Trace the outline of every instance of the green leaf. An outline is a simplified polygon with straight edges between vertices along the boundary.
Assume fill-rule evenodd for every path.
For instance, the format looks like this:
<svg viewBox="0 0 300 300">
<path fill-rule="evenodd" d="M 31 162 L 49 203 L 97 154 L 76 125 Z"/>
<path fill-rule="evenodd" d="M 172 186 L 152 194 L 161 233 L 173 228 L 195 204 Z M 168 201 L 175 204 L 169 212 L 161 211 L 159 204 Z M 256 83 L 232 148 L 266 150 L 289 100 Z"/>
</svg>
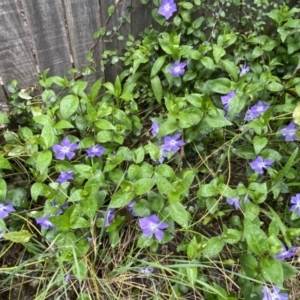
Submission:
<svg viewBox="0 0 300 300">
<path fill-rule="evenodd" d="M 158 166 L 155 171 L 157 173 L 164 177 L 169 178 L 173 177 L 174 175 L 175 177 L 175 173 L 174 171 L 170 166 L 165 164 L 162 164 Z"/>
<path fill-rule="evenodd" d="M 216 78 L 218 79 L 208 80 L 207 80 L 204 86 L 204 88 L 208 90 L 208 92 L 213 92 L 221 94 L 227 94 L 232 90 L 231 86 L 231 82 L 229 79 L 225 78 Z"/>
<path fill-rule="evenodd" d="M 198 269 L 197 267 L 187 266 L 186 270 L 187 276 L 188 279 L 192 286 L 194 285 L 197 279 L 198 273 Z"/>
<path fill-rule="evenodd" d="M 180 114 L 178 114 L 177 118 L 179 119 L 179 126 L 182 128 L 188 128 L 195 125 L 199 124 L 203 116 L 203 112 L 199 109 L 195 107 L 189 107 L 178 113 Z"/>
<path fill-rule="evenodd" d="M 28 199 L 27 190 L 24 188 L 13 188 L 15 189 L 10 189 L 7 193 L 7 198 L 10 199 L 11 202 L 13 206 L 21 207 L 24 208 L 28 208 L 29 204 L 28 203 Z"/>
<path fill-rule="evenodd" d="M 187 229 L 189 224 L 190 216 L 189 212 L 187 212 L 183 205 L 179 202 L 174 202 L 169 204 L 169 212 L 172 219 L 183 228 Z"/>
<path fill-rule="evenodd" d="M 19 231 L 12 232 L 6 233 L 5 232 L 2 236 L 4 239 L 9 240 L 15 243 L 26 243 L 30 241 L 30 239 L 33 235 L 29 232 L 26 230 L 23 230 Z"/>
<path fill-rule="evenodd" d="M 50 164 L 52 160 L 52 152 L 48 150 L 44 150 L 46 151 L 39 152 L 37 156 L 37 167 L 38 167 L 40 172 L 43 173 Z"/>
<path fill-rule="evenodd" d="M 224 244 L 223 240 L 219 237 L 214 237 L 209 239 L 206 246 L 203 251 L 203 254 L 209 257 L 213 257 L 219 254 L 222 250 L 224 246 Z"/>
<path fill-rule="evenodd" d="M 266 87 L 269 91 L 274 92 L 278 92 L 283 90 L 284 89 L 284 85 L 281 84 L 277 82 L 273 81 L 269 83 L 268 83 Z"/>
<path fill-rule="evenodd" d="M 178 130 L 178 125 L 175 120 L 168 120 L 162 124 L 161 125 L 158 132 L 157 136 L 158 138 L 161 137 L 165 136 L 174 132 L 177 130 Z"/>
<path fill-rule="evenodd" d="M 221 47 L 215 44 L 213 46 L 213 56 L 216 63 L 218 63 L 222 56 L 223 57 L 226 53 L 226 51 Z"/>
<path fill-rule="evenodd" d="M 76 259 L 73 265 L 72 271 L 75 276 L 79 281 L 83 281 L 86 278 L 87 274 L 87 267 L 85 261 L 83 259 L 78 262 Z"/>
<path fill-rule="evenodd" d="M 213 72 L 215 69 L 215 65 L 212 59 L 211 58 L 206 56 L 207 57 L 202 57 L 200 60 L 203 65 L 208 69 L 212 70 Z"/>
<path fill-rule="evenodd" d="M 257 274 L 258 267 L 258 263 L 254 256 L 246 253 L 241 255 L 239 260 L 242 267 L 246 275 L 250 277 L 251 278 L 256 278 Z"/>
<path fill-rule="evenodd" d="M 105 130 L 98 132 L 97 137 L 96 135 L 97 142 L 102 143 L 104 143 L 112 141 L 114 135 L 113 132 Z"/>
<path fill-rule="evenodd" d="M 133 156 L 133 160 L 135 164 L 139 164 L 140 163 L 144 160 L 145 154 L 144 146 L 143 148 L 142 146 L 138 148 L 133 151 L 132 152 Z"/>
<path fill-rule="evenodd" d="M 54 133 L 53 128 L 50 124 L 45 124 L 42 130 L 41 137 L 44 143 L 46 148 L 48 148 L 52 146 L 54 142 L 55 137 Z"/>
<path fill-rule="evenodd" d="M 265 137 L 255 136 L 253 139 L 253 143 L 255 154 L 258 155 L 261 151 L 267 144 L 268 143 L 268 139 Z"/>
<path fill-rule="evenodd" d="M 104 119 L 101 119 L 95 122 L 95 126 L 99 128 L 99 129 L 108 130 L 115 130 L 115 126 L 110 122 Z"/>
<path fill-rule="evenodd" d="M 190 242 L 187 247 L 187 257 L 191 260 L 195 259 L 198 253 L 198 244 L 195 236 L 193 236 L 193 238 Z"/>
<path fill-rule="evenodd" d="M 0 113 L 0 124 L 9 124 L 10 122 L 10 121 L 6 114 L 5 114 L 1 112 Z"/>
<path fill-rule="evenodd" d="M 242 236 L 242 232 L 238 230 L 234 229 L 227 229 L 225 233 L 223 233 L 222 237 L 224 242 L 229 244 L 233 244 L 238 243 Z"/>
<path fill-rule="evenodd" d="M 93 85 L 90 91 L 89 98 L 93 103 L 96 99 L 98 95 L 102 85 L 102 78 L 101 78 L 97 80 Z"/>
<path fill-rule="evenodd" d="M 213 128 L 218 128 L 232 125 L 232 123 L 226 119 L 224 115 L 224 111 L 219 109 L 213 109 L 212 111 L 211 109 L 204 119 L 208 125 L 212 127 Z"/>
<path fill-rule="evenodd" d="M 156 183 L 158 190 L 160 193 L 161 194 L 172 192 L 176 191 L 175 190 L 173 186 L 166 178 L 162 176 L 157 173 L 155 173 L 155 177 Z"/>
<path fill-rule="evenodd" d="M 135 193 L 122 190 L 119 190 L 112 196 L 111 201 L 109 205 L 109 208 L 118 208 L 126 206 L 129 202 L 133 200 L 135 196 Z"/>
<path fill-rule="evenodd" d="M 43 184 L 39 182 L 35 182 L 31 187 L 31 196 L 34 201 L 37 201 L 38 196 L 42 195 L 44 189 Z"/>
<path fill-rule="evenodd" d="M 0 169 L 11 169 L 11 166 L 9 162 L 6 158 L 1 155 L 0 156 Z"/>
<path fill-rule="evenodd" d="M 224 59 L 226 60 L 221 60 L 220 63 L 226 71 L 232 78 L 235 81 L 239 80 L 238 79 L 239 70 L 235 63 L 231 61 Z"/>
<path fill-rule="evenodd" d="M 160 57 L 156 59 L 152 67 L 150 77 L 153 78 L 161 69 L 164 64 L 165 61 L 167 56 L 165 54 L 164 56 L 160 56 Z"/>
<path fill-rule="evenodd" d="M 249 220 L 245 219 L 244 224 L 244 233 L 249 249 L 255 254 L 259 255 L 263 255 L 268 249 L 268 247 L 266 243 L 267 237 L 265 233 L 261 230 L 259 226 L 252 221 L 247 221 Z"/>
<path fill-rule="evenodd" d="M 151 213 L 151 211 L 149 203 L 146 199 L 138 199 L 134 204 L 133 209 L 135 213 L 136 213 L 138 217 L 146 217 L 150 215 Z"/>
<path fill-rule="evenodd" d="M 271 259 L 266 257 L 262 257 L 260 263 L 261 268 L 261 272 L 266 281 L 269 281 L 276 285 L 282 286 L 283 284 L 283 269 L 280 261 L 276 259 Z"/>
<path fill-rule="evenodd" d="M 63 119 L 67 119 L 75 113 L 79 105 L 79 100 L 77 96 L 71 95 L 67 95 L 61 100 L 60 107 L 60 112 Z"/>
<path fill-rule="evenodd" d="M 134 183 L 134 190 L 137 196 L 138 195 L 142 195 L 148 192 L 152 189 L 155 184 L 155 180 L 151 178 L 143 178 L 141 179 L 140 179 L 135 182 Z"/>
<path fill-rule="evenodd" d="M 197 193 L 198 196 L 207 198 L 208 197 L 212 197 L 218 194 L 218 190 L 217 189 L 213 183 L 211 183 L 207 184 L 201 185 Z"/>
<path fill-rule="evenodd" d="M 6 198 L 7 187 L 6 182 L 4 179 L 0 178 L 0 202 L 4 202 Z"/>
<path fill-rule="evenodd" d="M 57 129 L 63 129 L 70 128 L 74 128 L 74 126 L 69 122 L 65 120 L 61 120 L 57 122 L 54 127 Z"/>
<path fill-rule="evenodd" d="M 161 82 L 158 76 L 157 75 L 152 78 L 151 79 L 151 84 L 152 90 L 158 103 L 161 104 L 162 97 L 163 93 L 163 91 L 162 87 Z"/>
</svg>

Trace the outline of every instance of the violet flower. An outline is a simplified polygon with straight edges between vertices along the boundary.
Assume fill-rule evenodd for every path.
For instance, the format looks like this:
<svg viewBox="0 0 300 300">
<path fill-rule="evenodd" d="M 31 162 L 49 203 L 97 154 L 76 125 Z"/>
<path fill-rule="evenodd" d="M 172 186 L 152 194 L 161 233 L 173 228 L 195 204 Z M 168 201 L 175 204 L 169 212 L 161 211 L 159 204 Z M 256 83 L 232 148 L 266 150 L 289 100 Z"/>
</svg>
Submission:
<svg viewBox="0 0 300 300">
<path fill-rule="evenodd" d="M 300 194 L 297 194 L 291 198 L 291 204 L 293 204 L 290 209 L 291 212 L 294 212 L 297 208 L 297 213 L 299 217 L 300 215 Z"/>
<path fill-rule="evenodd" d="M 184 74 L 185 70 L 186 63 L 179 63 L 179 61 L 175 61 L 173 65 L 173 66 L 168 69 L 169 73 L 170 73 L 174 76 L 172 77 L 179 77 L 179 76 Z"/>
<path fill-rule="evenodd" d="M 73 180 L 73 171 L 62 171 L 59 176 L 57 180 L 57 182 L 59 182 L 61 184 L 67 182 L 69 180 Z"/>
<path fill-rule="evenodd" d="M 95 145 L 91 147 L 87 149 L 86 148 L 87 156 L 90 157 L 96 157 L 94 156 L 100 157 L 102 156 L 104 151 L 105 151 L 105 148 L 99 145 Z"/>
<path fill-rule="evenodd" d="M 105 221 L 105 225 L 103 226 L 108 227 L 110 225 L 111 221 L 115 218 L 114 209 L 109 209 L 103 212 L 102 213 L 104 217 Z"/>
<path fill-rule="evenodd" d="M 2 219 L 6 218 L 9 214 L 9 213 L 14 212 L 15 212 L 15 211 L 14 207 L 10 204 L 5 205 L 4 203 L 0 203 L 0 219 Z"/>
<path fill-rule="evenodd" d="M 228 197 L 227 196 L 226 201 L 227 203 L 234 206 L 236 210 L 237 209 L 241 208 L 240 207 L 240 205 L 239 198 L 237 197 L 232 197 L 234 198 Z"/>
<path fill-rule="evenodd" d="M 70 277 L 70 272 L 69 272 L 65 275 L 64 280 L 64 282 L 67 283 L 69 281 Z"/>
<path fill-rule="evenodd" d="M 78 147 L 79 146 L 75 143 L 70 143 L 70 141 L 67 136 L 61 142 L 60 144 L 54 144 L 52 147 L 53 150 L 55 154 L 56 159 L 60 160 L 64 160 L 65 158 L 66 155 L 67 157 L 67 158 L 71 160 L 75 155 L 75 152 L 74 152 Z"/>
<path fill-rule="evenodd" d="M 150 238 L 152 237 L 153 233 L 160 243 L 164 235 L 163 229 L 164 229 L 168 228 L 168 224 L 161 222 L 155 214 L 148 217 L 140 218 L 139 220 L 139 224 L 143 232 L 142 234 Z"/>
<path fill-rule="evenodd" d="M 245 117 L 245 121 L 251 121 L 258 118 L 258 117 L 266 112 L 266 111 L 270 106 L 270 105 L 261 101 L 260 101 L 255 105 L 251 107 L 251 108 L 246 111 Z"/>
<path fill-rule="evenodd" d="M 157 134 L 159 130 L 159 125 L 157 123 L 153 122 L 151 126 L 151 133 L 154 138 Z"/>
<path fill-rule="evenodd" d="M 244 63 L 244 64 L 241 68 L 241 70 L 239 74 L 240 78 L 241 77 L 247 73 L 250 72 L 250 67 L 246 65 L 246 63 Z"/>
<path fill-rule="evenodd" d="M 162 15 L 168 20 L 172 15 L 177 10 L 176 5 L 174 2 L 174 0 L 162 0 L 162 2 L 158 10 L 158 14 Z"/>
<path fill-rule="evenodd" d="M 290 122 L 290 124 L 289 125 L 285 127 L 280 130 L 281 134 L 285 137 L 285 141 L 290 141 L 299 140 L 298 135 L 298 127 L 294 122 Z"/>
<path fill-rule="evenodd" d="M 297 250 L 298 250 L 298 247 L 292 247 L 291 249 L 287 249 L 285 248 L 287 247 L 283 246 L 283 251 L 275 255 L 275 256 L 278 260 L 282 260 L 292 258 Z"/>
<path fill-rule="evenodd" d="M 164 149 L 164 145 L 162 145 L 162 147 L 160 149 L 160 154 L 161 156 L 158 161 L 161 165 L 162 164 L 164 160 L 167 156 L 167 151 L 168 150 Z"/>
<path fill-rule="evenodd" d="M 179 151 L 180 147 L 185 145 L 184 141 L 179 139 L 180 138 L 180 134 L 176 134 L 173 136 L 168 136 L 164 137 L 164 139 L 163 150 L 176 152 Z M 163 157 L 163 154 L 162 155 Z"/>
<path fill-rule="evenodd" d="M 263 168 L 264 169 L 266 169 L 270 168 L 271 164 L 273 164 L 274 161 L 269 159 L 265 159 L 265 160 L 260 156 L 258 156 L 255 160 L 249 163 L 250 166 L 253 170 L 259 174 L 263 174 L 264 172 Z"/>
<path fill-rule="evenodd" d="M 230 91 L 227 95 L 221 96 L 221 100 L 223 105 L 224 105 L 224 110 L 227 112 L 229 108 L 229 104 L 231 99 L 235 96 L 235 92 L 234 91 Z"/>
<path fill-rule="evenodd" d="M 48 215 L 43 217 L 37 218 L 35 219 L 38 225 L 39 224 L 42 228 L 46 229 L 53 228 L 57 228 L 48 220 L 50 216 L 51 215 Z"/>
<path fill-rule="evenodd" d="M 263 299 L 261 300 L 288 300 L 288 294 L 284 293 L 279 294 L 280 288 L 279 286 L 275 286 L 272 290 L 267 287 L 268 286 L 263 286 Z"/>
</svg>

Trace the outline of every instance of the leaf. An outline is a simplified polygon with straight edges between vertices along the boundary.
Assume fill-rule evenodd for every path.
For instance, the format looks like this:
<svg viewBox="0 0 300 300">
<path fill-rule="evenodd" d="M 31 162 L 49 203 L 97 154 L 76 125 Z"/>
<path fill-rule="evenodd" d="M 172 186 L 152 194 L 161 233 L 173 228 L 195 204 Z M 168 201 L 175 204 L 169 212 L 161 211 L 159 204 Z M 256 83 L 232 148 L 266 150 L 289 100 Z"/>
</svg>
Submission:
<svg viewBox="0 0 300 300">
<path fill-rule="evenodd" d="M 34 201 L 37 201 L 38 195 L 39 197 L 42 193 L 43 191 L 43 184 L 39 182 L 35 182 L 31 187 L 31 196 Z"/>
<path fill-rule="evenodd" d="M 184 228 L 187 229 L 189 224 L 190 216 L 189 212 L 187 212 L 183 205 L 179 202 L 174 202 L 170 204 L 169 205 L 169 212 L 172 219 L 178 224 Z"/>
<path fill-rule="evenodd" d="M 294 123 L 297 123 L 295 124 L 300 125 L 300 104 L 298 104 L 294 110 L 293 113 L 293 118 L 294 120 L 293 119 Z"/>
<path fill-rule="evenodd" d="M 188 279 L 192 286 L 194 285 L 197 279 L 198 273 L 198 269 L 197 267 L 187 266 L 186 271 Z"/>
<path fill-rule="evenodd" d="M 209 112 L 204 119 L 208 125 L 212 127 L 213 128 L 217 128 L 227 126 L 229 126 L 233 124 L 228 120 L 225 118 L 224 113 L 222 110 L 218 109 L 213 109 L 215 110 L 210 110 Z"/>
<path fill-rule="evenodd" d="M 209 57 L 205 56 L 207 57 L 202 57 L 200 60 L 203 65 L 208 69 L 212 70 L 213 71 L 215 70 L 215 66 L 213 60 Z"/>
<path fill-rule="evenodd" d="M 270 281 L 276 285 L 282 286 L 283 284 L 283 269 L 280 261 L 276 259 L 271 259 L 266 257 L 262 257 L 260 263 L 261 268 L 261 272 L 266 281 Z"/>
<path fill-rule="evenodd" d="M 39 169 L 40 173 L 43 173 L 49 165 L 51 163 L 52 157 L 52 152 L 48 150 L 44 150 L 46 151 L 39 152 L 37 156 L 37 166 Z"/>
<path fill-rule="evenodd" d="M 6 181 L 4 179 L 0 178 L 0 202 L 4 202 L 6 198 L 7 186 Z"/>
<path fill-rule="evenodd" d="M 0 169 L 11 169 L 11 166 L 9 162 L 6 158 L 1 155 L 0 156 Z"/>
<path fill-rule="evenodd" d="M 109 130 L 115 130 L 115 126 L 110 122 L 104 119 L 101 119 L 95 122 L 96 127 L 100 128 L 98 129 Z"/>
<path fill-rule="evenodd" d="M 246 275 L 250 277 L 251 278 L 256 278 L 257 274 L 258 267 L 258 263 L 254 256 L 246 253 L 241 255 L 239 260 L 242 267 Z"/>
<path fill-rule="evenodd" d="M 42 138 L 46 148 L 47 148 L 51 147 L 54 143 L 55 136 L 54 134 L 53 127 L 49 124 L 45 124 L 42 130 L 41 137 Z"/>
<path fill-rule="evenodd" d="M 164 56 L 160 56 L 160 57 L 156 59 L 152 67 L 150 77 L 153 78 L 161 69 L 165 61 L 167 56 L 165 54 Z"/>
<path fill-rule="evenodd" d="M 261 151 L 267 144 L 268 143 L 268 139 L 266 137 L 262 137 L 256 136 L 253 138 L 253 143 L 255 154 L 258 155 Z"/>
<path fill-rule="evenodd" d="M 9 124 L 10 122 L 9 118 L 4 113 L 0 112 L 0 124 Z"/>
<path fill-rule="evenodd" d="M 273 81 L 269 83 L 269 85 L 268 83 L 266 87 L 269 91 L 274 92 L 278 92 L 283 90 L 284 88 L 285 87 L 281 84 L 277 82 Z"/>
<path fill-rule="evenodd" d="M 93 103 L 96 99 L 101 88 L 102 84 L 102 78 L 101 78 L 97 80 L 93 85 L 90 91 L 89 98 Z"/>
<path fill-rule="evenodd" d="M 223 240 L 219 237 L 213 237 L 208 240 L 207 245 L 204 249 L 203 252 L 203 254 L 209 257 L 213 257 L 219 254 L 222 250 L 224 246 L 224 244 Z"/>
<path fill-rule="evenodd" d="M 221 60 L 220 63 L 229 75 L 232 77 L 234 81 L 236 81 L 238 80 L 238 76 L 239 70 L 237 66 L 236 66 L 234 62 L 227 60 Z"/>
<path fill-rule="evenodd" d="M 75 113 L 79 105 L 79 100 L 77 96 L 71 95 L 67 95 L 61 100 L 60 107 L 60 112 L 63 119 L 67 119 Z"/>
<path fill-rule="evenodd" d="M 207 184 L 201 185 L 197 193 L 197 196 L 208 198 L 206 197 L 212 197 L 218 194 L 218 190 L 217 189 L 213 183 L 211 183 Z"/>
<path fill-rule="evenodd" d="M 135 196 L 135 193 L 122 190 L 119 190 L 112 196 L 111 201 L 109 205 L 109 208 L 118 208 L 126 206 L 129 202 L 133 200 Z"/>
<path fill-rule="evenodd" d="M 72 270 L 75 276 L 79 281 L 83 281 L 86 278 L 87 274 L 87 268 L 86 264 L 84 260 L 80 260 L 79 262 L 76 260 L 75 259 Z"/>
<path fill-rule="evenodd" d="M 144 146 L 143 148 L 142 146 L 138 148 L 133 151 L 132 152 L 133 156 L 133 160 L 135 164 L 137 164 L 141 163 L 144 159 L 145 153 Z"/>
<path fill-rule="evenodd" d="M 208 89 L 209 92 L 213 92 L 225 95 L 226 94 L 227 94 L 232 90 L 231 86 L 231 82 L 229 79 L 225 78 L 216 78 L 218 79 L 208 80 L 207 80 L 204 86 L 205 89 Z"/>
<path fill-rule="evenodd" d="M 163 92 L 161 82 L 158 76 L 157 75 L 152 78 L 151 79 L 151 84 L 152 90 L 158 103 L 161 104 L 162 96 Z"/>
<path fill-rule="evenodd" d="M 255 254 L 259 255 L 263 255 L 268 249 L 268 247 L 266 243 L 267 237 L 265 233 L 261 230 L 259 226 L 254 223 L 253 221 L 249 221 L 245 218 L 244 225 L 244 233 L 249 249 Z"/>
<path fill-rule="evenodd" d="M 213 46 L 213 56 L 216 63 L 218 63 L 222 56 L 223 57 L 226 53 L 226 51 L 221 47 L 215 44 Z M 224 94 L 226 94 L 225 92 Z"/>
<path fill-rule="evenodd" d="M 161 125 L 158 132 L 157 137 L 159 138 L 165 136 L 174 132 L 177 130 L 178 130 L 178 125 L 175 120 L 168 120 L 162 124 Z"/>
<path fill-rule="evenodd" d="M 26 243 L 30 241 L 30 239 L 33 235 L 29 232 L 26 230 L 23 230 L 19 231 L 12 232 L 6 233 L 5 232 L 2 236 L 4 239 L 9 240 L 16 243 Z"/>
<path fill-rule="evenodd" d="M 152 189 L 155 184 L 155 180 L 151 178 L 143 178 L 141 179 L 140 179 L 135 182 L 134 183 L 134 190 L 137 196 L 138 195 L 142 195 L 148 192 Z"/>
</svg>

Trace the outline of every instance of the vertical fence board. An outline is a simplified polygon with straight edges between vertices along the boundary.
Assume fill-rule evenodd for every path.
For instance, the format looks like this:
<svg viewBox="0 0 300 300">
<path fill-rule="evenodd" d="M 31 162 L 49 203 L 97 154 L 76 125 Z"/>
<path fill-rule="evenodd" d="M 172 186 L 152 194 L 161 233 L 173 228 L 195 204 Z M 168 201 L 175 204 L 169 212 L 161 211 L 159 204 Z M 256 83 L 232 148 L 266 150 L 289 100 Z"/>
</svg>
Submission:
<svg viewBox="0 0 300 300">
<path fill-rule="evenodd" d="M 131 33 L 131 25 L 128 23 L 123 23 L 119 31 L 121 35 L 123 35 L 125 39 L 123 40 L 118 40 L 116 35 L 113 37 L 111 42 L 104 43 L 104 50 L 116 50 L 121 53 L 125 46 L 127 36 Z M 131 0 L 120 0 L 115 11 L 109 21 L 107 25 L 107 30 L 112 30 L 113 26 L 117 27 L 121 24 L 118 21 L 119 18 L 123 16 L 128 16 L 129 14 L 127 7 L 131 5 Z M 105 81 L 114 81 L 116 76 L 123 70 L 117 64 L 110 67 L 106 66 L 105 75 Z M 108 9 L 115 1 L 100 0 L 101 18 L 104 26 L 108 17 Z"/>
<path fill-rule="evenodd" d="M 4 88 L 0 83 L 0 112 L 1 110 L 1 105 L 6 102 L 7 98 L 6 100 L 6 96 L 4 92 L 4 91 L 3 87 Z"/>
<path fill-rule="evenodd" d="M 27 19 L 32 36 L 36 53 L 36 57 L 40 71 L 41 72 L 50 67 L 49 75 L 56 75 L 61 76 L 67 73 L 68 70 L 72 67 L 68 43 L 66 34 L 64 18 L 61 2 L 60 0 L 24 0 L 25 18 Z"/>
<path fill-rule="evenodd" d="M 37 80 L 33 74 L 36 70 L 35 62 L 30 48 L 30 44 L 24 28 L 22 17 L 17 5 L 17 0 L 1 0 L 0 4 L 0 72 L 4 85 L 14 79 L 18 79 L 20 87 L 26 87 L 36 82 Z"/>
<path fill-rule="evenodd" d="M 152 10 L 155 6 L 153 5 L 152 1 L 149 1 L 148 4 L 141 4 L 140 0 L 132 0 L 132 5 L 134 9 L 134 10 L 131 17 L 131 34 L 135 36 L 135 37 L 140 33 L 147 27 L 154 24 L 155 22 L 152 16 Z"/>
<path fill-rule="evenodd" d="M 91 0 L 87 1 L 77 0 L 65 0 L 65 4 L 66 14 L 73 58 L 74 66 L 80 70 L 82 69 L 82 65 L 87 65 L 86 55 L 95 42 L 93 38 L 93 33 L 97 31 L 101 27 L 100 20 L 100 11 L 99 4 L 98 0 Z M 100 67 L 99 60 L 100 62 L 100 56 L 102 52 L 102 42 L 100 41 L 94 51 L 94 57 L 96 64 L 96 73 L 89 76 L 88 75 L 88 79 L 91 83 L 101 76 Z"/>
</svg>

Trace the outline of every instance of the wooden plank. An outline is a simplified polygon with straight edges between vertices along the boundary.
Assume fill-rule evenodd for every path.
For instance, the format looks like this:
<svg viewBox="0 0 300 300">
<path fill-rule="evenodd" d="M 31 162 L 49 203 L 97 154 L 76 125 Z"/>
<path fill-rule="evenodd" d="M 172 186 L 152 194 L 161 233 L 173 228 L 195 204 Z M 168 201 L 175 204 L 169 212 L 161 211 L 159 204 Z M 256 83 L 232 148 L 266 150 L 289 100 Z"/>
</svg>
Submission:
<svg viewBox="0 0 300 300">
<path fill-rule="evenodd" d="M 30 47 L 29 38 L 26 34 L 21 14 L 18 5 L 17 0 L 1 0 L 0 7 L 0 41 L 1 39 L 0 48 L 0 72 L 4 85 L 5 85 L 15 78 L 19 81 L 19 87 L 26 87 L 37 82 L 37 78 L 33 74 L 36 70 L 36 65 Z"/>
<path fill-rule="evenodd" d="M 7 99 L 4 91 L 4 85 L 3 87 L 0 83 L 0 108 L 2 104 L 5 103 L 6 103 Z M 0 110 L 1 112 L 1 107 Z"/>
<path fill-rule="evenodd" d="M 121 35 L 123 35 L 125 39 L 122 41 L 117 39 L 116 35 L 113 37 L 112 42 L 108 42 L 103 44 L 104 50 L 116 50 L 121 54 L 124 49 L 127 37 L 131 32 L 131 28 L 130 23 L 127 22 L 122 24 L 119 31 Z M 112 30 L 114 26 L 117 27 L 121 24 L 118 21 L 119 18 L 125 16 L 129 16 L 129 13 L 127 9 L 128 6 L 131 6 L 131 0 L 119 0 L 115 11 L 109 20 L 107 27 L 106 25 L 107 30 Z M 110 81 L 114 82 L 116 76 L 122 72 L 122 69 L 117 64 L 110 66 L 106 66 L 105 75 L 105 81 Z M 104 27 L 108 18 L 108 8 L 116 1 L 100 0 L 100 5 L 102 25 Z"/>
<path fill-rule="evenodd" d="M 100 9 L 98 0 L 91 0 L 87 1 L 77 0 L 64 0 L 68 27 L 71 45 L 72 56 L 73 56 L 74 67 L 80 70 L 82 69 L 83 65 L 87 65 L 90 63 L 86 61 L 86 56 L 92 46 L 94 45 L 95 41 L 93 38 L 93 33 L 100 29 Z M 94 57 L 96 64 L 96 68 L 97 72 L 87 77 L 88 81 L 92 82 L 99 78 L 99 77 L 103 75 L 100 70 L 100 66 L 99 61 L 103 50 L 102 47 L 102 42 L 100 41 L 97 45 L 94 52 Z"/>
<path fill-rule="evenodd" d="M 41 74 L 45 69 L 50 68 L 49 75 L 56 75 L 61 76 L 68 73 L 67 72 L 72 67 L 69 48 L 67 38 L 61 0 L 25 0 L 24 3 L 25 14 L 32 36 L 38 64 Z"/>
<path fill-rule="evenodd" d="M 134 10 L 131 16 L 131 34 L 137 37 L 139 33 L 144 32 L 145 28 L 155 24 L 156 23 L 152 16 L 152 11 L 155 7 L 152 1 L 150 1 L 146 4 L 141 4 L 140 0 L 132 0 L 132 5 L 134 9 Z"/>
</svg>

